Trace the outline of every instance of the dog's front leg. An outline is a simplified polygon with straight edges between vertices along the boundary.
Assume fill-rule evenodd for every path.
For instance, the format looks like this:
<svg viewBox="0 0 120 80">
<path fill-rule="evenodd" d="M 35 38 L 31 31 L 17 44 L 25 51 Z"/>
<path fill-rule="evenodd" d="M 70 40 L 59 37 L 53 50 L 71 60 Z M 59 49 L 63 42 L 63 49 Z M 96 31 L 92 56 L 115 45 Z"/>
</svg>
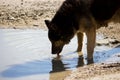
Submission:
<svg viewBox="0 0 120 80">
<path fill-rule="evenodd" d="M 90 28 L 89 28 L 86 33 L 87 39 L 87 56 L 89 62 L 89 60 L 93 61 L 93 54 L 96 41 L 96 27 L 94 26 Z"/>
<path fill-rule="evenodd" d="M 79 56 L 83 57 L 82 49 L 83 43 L 83 35 L 84 37 L 83 33 L 79 32 L 80 33 L 77 33 L 78 45 L 77 51 Z"/>
<path fill-rule="evenodd" d="M 82 51 L 83 41 L 83 33 L 79 32 L 80 33 L 77 33 L 78 45 L 77 52 L 81 52 Z"/>
</svg>

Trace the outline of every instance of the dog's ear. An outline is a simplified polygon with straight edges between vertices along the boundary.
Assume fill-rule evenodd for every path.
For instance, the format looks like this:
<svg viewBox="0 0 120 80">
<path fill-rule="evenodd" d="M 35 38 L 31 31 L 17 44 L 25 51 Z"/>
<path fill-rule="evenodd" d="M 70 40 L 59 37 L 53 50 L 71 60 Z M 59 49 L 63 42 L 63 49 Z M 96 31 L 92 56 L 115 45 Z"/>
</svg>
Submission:
<svg viewBox="0 0 120 80">
<path fill-rule="evenodd" d="M 48 20 L 43 21 L 45 22 L 45 23 L 49 30 L 50 28 L 50 21 Z"/>
<path fill-rule="evenodd" d="M 57 28 L 55 24 L 51 23 L 51 21 L 47 20 L 45 20 L 45 23 L 48 29 L 51 30 L 57 30 Z"/>
</svg>

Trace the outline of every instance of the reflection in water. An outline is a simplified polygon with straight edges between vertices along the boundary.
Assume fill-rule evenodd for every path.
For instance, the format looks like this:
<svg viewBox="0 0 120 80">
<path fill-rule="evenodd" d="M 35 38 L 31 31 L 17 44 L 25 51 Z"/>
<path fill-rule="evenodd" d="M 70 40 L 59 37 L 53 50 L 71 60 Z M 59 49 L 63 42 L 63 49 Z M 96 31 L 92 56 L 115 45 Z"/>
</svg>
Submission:
<svg viewBox="0 0 120 80">
<path fill-rule="evenodd" d="M 52 61 L 52 71 L 50 71 L 50 80 L 59 80 L 57 79 L 62 80 L 66 77 L 64 76 L 68 76 L 70 73 L 70 71 L 66 70 L 65 65 L 62 61 L 61 59 L 54 59 L 56 58 L 52 59 L 51 63 Z"/>
<path fill-rule="evenodd" d="M 39 75 L 45 74 L 49 74 L 50 72 L 50 75 L 54 75 L 51 73 L 55 73 L 54 76 L 55 76 L 57 72 L 57 75 L 60 73 L 60 75 L 61 77 L 62 75 L 60 72 L 62 72 L 64 75 L 62 76 L 64 76 L 66 75 L 64 73 L 68 73 L 66 74 L 67 76 L 69 71 L 70 72 L 69 70 L 66 70 L 70 67 L 64 67 L 67 65 L 72 65 L 68 63 L 68 64 L 63 63 L 62 60 L 63 59 L 57 59 L 59 60 L 55 59 L 51 59 L 53 60 L 48 59 L 47 60 L 39 61 L 38 60 L 30 62 L 27 62 L 23 64 L 19 64 L 10 66 L 11 67 L 7 69 L 0 74 L 4 77 L 14 78 L 21 77 L 23 77 L 32 75 L 41 74 Z M 74 66 L 78 67 L 82 66 L 84 65 L 83 60 L 83 58 L 82 57 L 78 57 L 78 62 L 76 63 L 79 63 Z M 58 77 L 60 77 L 58 76 L 56 76 Z M 52 78 L 54 78 L 53 76 Z"/>
<path fill-rule="evenodd" d="M 63 63 L 62 59 L 56 60 L 58 59 L 51 59 L 53 60 L 47 59 L 47 60 L 39 61 L 39 60 L 23 63 L 25 64 L 18 64 L 10 66 L 11 67 L 7 69 L 1 73 L 2 78 L 3 77 L 12 78 L 27 77 L 26 76 L 38 75 L 38 74 L 42 76 L 44 74 L 49 74 L 50 76 L 50 80 L 55 80 L 57 79 L 62 80 L 67 76 L 69 75 L 71 71 L 66 69 L 70 68 L 68 67 L 64 67 L 67 65 L 73 65 L 68 63 L 68 64 Z M 83 60 L 84 59 L 80 57 L 79 56 L 78 61 L 77 63 L 79 63 L 74 66 L 78 67 L 82 66 L 84 65 Z M 46 77 L 48 77 L 47 75 Z"/>
<path fill-rule="evenodd" d="M 84 60 L 83 56 L 79 56 L 78 59 L 77 66 L 76 67 L 84 66 Z"/>
<path fill-rule="evenodd" d="M 52 60 L 52 71 L 50 71 L 50 80 L 59 80 L 57 79 L 62 80 L 71 73 L 71 70 L 67 70 L 71 67 L 65 67 L 68 65 L 72 65 L 68 63 L 68 64 L 63 63 L 64 59 L 63 62 L 61 58 L 59 59 L 55 58 L 53 59 Z M 76 66 L 75 64 L 76 68 L 84 65 L 84 61 L 82 56 L 78 56 L 80 57 L 76 57 L 77 61 L 77 62 Z M 76 53 L 75 52 L 75 54 L 76 54 Z"/>
<path fill-rule="evenodd" d="M 50 76 L 50 80 L 57 80 L 55 79 L 63 80 L 65 76 L 68 76 L 69 75 L 71 71 L 70 72 L 70 67 L 66 67 L 66 66 L 73 65 L 77 68 L 77 67 L 81 67 L 84 66 L 85 60 L 82 56 L 76 56 L 73 60 L 77 61 L 77 64 L 71 63 L 70 63 L 72 59 L 69 59 L 69 61 L 67 63 L 63 62 L 67 60 L 61 58 L 59 59 L 54 59 L 56 58 L 50 59 L 46 59 L 41 61 L 41 59 L 39 62 L 39 60 L 23 63 L 25 64 L 20 64 L 14 65 L 2 72 L 1 75 L 3 77 L 14 78 L 19 77 L 23 77 L 33 75 L 40 74 L 38 75 L 49 74 Z M 103 62 L 109 59 L 109 57 L 118 53 L 120 53 L 120 46 L 118 46 L 114 48 L 107 51 L 100 52 L 102 53 L 95 53 L 95 58 L 99 60 L 101 62 Z M 103 52 L 105 53 L 103 55 Z M 99 57 L 99 58 L 97 57 L 98 55 Z M 74 54 L 76 54 L 75 52 Z M 97 62 L 96 60 L 95 62 Z M 78 60 L 75 60 L 76 59 Z"/>
<path fill-rule="evenodd" d="M 64 48 L 62 56 L 60 59 L 53 59 L 50 53 L 50 43 L 47 37 L 47 31 L 39 30 L 0 30 L 0 45 L 0 60 L 1 58 L 0 65 L 0 80 L 5 80 L 6 78 L 10 78 L 7 80 L 13 80 L 14 77 L 15 79 L 16 80 L 20 80 L 21 77 L 25 79 L 22 80 L 29 80 L 29 78 L 25 78 L 31 76 L 32 76 L 31 80 L 34 80 L 35 77 L 32 77 L 37 75 L 39 76 L 37 80 L 41 79 L 41 78 L 44 74 L 48 74 L 47 75 L 42 78 L 44 80 L 63 80 L 64 78 L 65 77 L 69 75 L 71 71 L 72 70 L 78 67 L 84 66 L 85 64 L 89 64 L 93 63 L 93 60 L 88 61 L 81 56 L 78 56 L 77 52 L 72 52 L 77 48 L 74 46 L 78 45 L 74 42 L 76 42 L 76 38 L 73 39 L 67 48 Z M 112 49 L 105 47 L 101 46 L 101 50 L 99 46 L 98 48 L 98 52 L 96 48 L 94 55 L 94 63 L 103 62 L 109 59 L 112 55 L 117 55 L 115 54 L 120 53 L 120 46 L 116 47 Z M 69 53 L 70 52 L 72 53 Z M 8 56 L 9 55 L 11 56 Z"/>
<path fill-rule="evenodd" d="M 66 68 L 65 68 L 63 63 L 60 59 L 58 60 L 53 59 L 52 62 L 52 71 L 49 73 L 59 72 L 61 71 L 65 71 Z"/>
<path fill-rule="evenodd" d="M 67 65 L 71 65 L 69 63 L 67 64 L 63 63 L 62 60 L 62 59 L 52 59 L 51 63 L 52 61 L 52 71 L 49 73 L 52 73 L 64 71 L 70 68 L 71 67 L 66 67 Z M 78 59 L 76 56 L 77 62 L 77 64 L 75 64 L 76 69 L 78 67 L 84 66 L 84 60 L 83 56 L 79 56 Z M 65 60 L 63 60 L 63 61 L 64 61 Z"/>
</svg>

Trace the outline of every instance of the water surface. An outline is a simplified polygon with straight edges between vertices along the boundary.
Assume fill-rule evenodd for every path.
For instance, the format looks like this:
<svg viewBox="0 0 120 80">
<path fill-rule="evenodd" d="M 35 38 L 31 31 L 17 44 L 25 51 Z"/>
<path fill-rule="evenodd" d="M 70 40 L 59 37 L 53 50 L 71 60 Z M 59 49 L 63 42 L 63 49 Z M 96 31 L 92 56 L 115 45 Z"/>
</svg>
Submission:
<svg viewBox="0 0 120 80">
<path fill-rule="evenodd" d="M 65 77 L 69 75 L 71 71 L 72 70 L 77 69 L 75 68 L 84 66 L 85 62 L 82 58 L 77 55 L 79 54 L 74 51 L 77 49 L 77 40 L 75 36 L 73 39 L 72 39 L 70 44 L 65 46 L 61 54 L 61 58 L 58 59 L 57 60 L 55 54 L 54 56 L 52 55 L 50 50 L 51 48 L 51 44 L 47 36 L 47 31 L 41 30 L 24 30 L 4 29 L 0 29 L 0 80 L 59 80 L 57 79 L 61 80 Z M 108 62 L 112 62 L 113 61 L 112 57 L 115 56 L 119 55 L 120 51 L 120 46 L 113 48 L 111 48 L 107 46 L 98 46 L 95 48 L 94 59 L 94 63 Z M 114 60 L 115 61 L 120 61 L 120 60 L 119 56 L 118 59 Z M 85 52 L 86 48 L 85 49 L 86 45 L 83 49 L 83 52 Z"/>
</svg>

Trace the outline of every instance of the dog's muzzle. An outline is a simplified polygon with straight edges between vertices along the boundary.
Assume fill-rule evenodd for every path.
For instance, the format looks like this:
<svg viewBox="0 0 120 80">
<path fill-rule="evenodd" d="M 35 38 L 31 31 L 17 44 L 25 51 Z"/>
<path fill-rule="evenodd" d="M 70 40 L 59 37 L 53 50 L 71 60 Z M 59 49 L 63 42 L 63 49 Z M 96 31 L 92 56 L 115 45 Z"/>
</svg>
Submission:
<svg viewBox="0 0 120 80">
<path fill-rule="evenodd" d="M 58 47 L 52 46 L 52 54 L 58 54 L 62 51 L 63 47 L 63 46 Z"/>
</svg>

